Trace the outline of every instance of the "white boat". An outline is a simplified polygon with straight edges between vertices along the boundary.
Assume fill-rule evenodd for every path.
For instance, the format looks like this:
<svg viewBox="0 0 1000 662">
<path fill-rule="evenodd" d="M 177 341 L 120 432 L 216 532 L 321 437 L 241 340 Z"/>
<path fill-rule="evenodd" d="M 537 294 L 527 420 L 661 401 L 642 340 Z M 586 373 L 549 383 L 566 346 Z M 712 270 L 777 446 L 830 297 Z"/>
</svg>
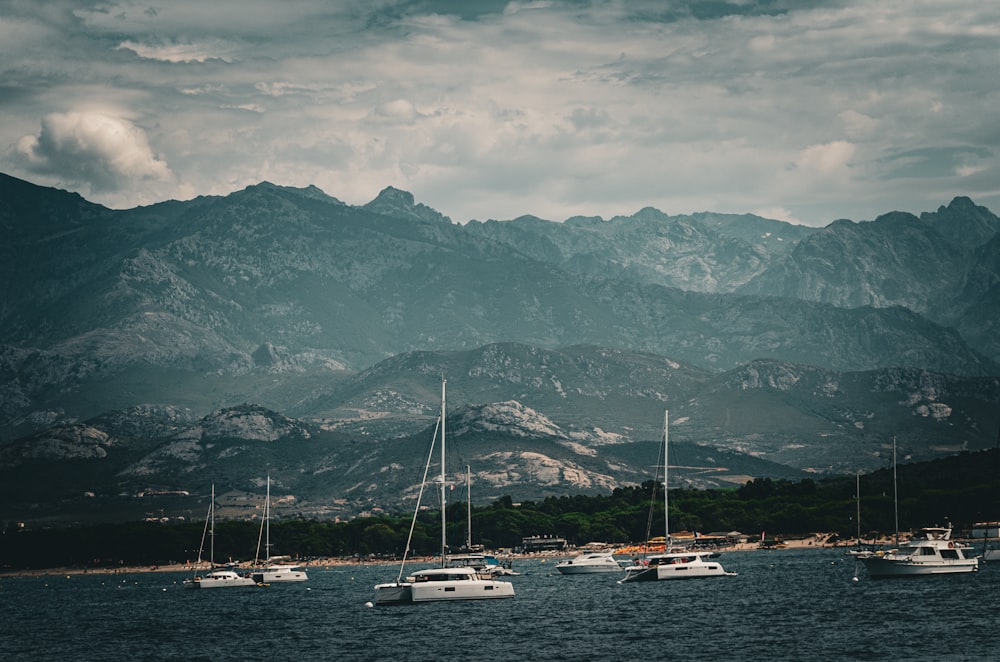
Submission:
<svg viewBox="0 0 1000 662">
<path fill-rule="evenodd" d="M 712 560 L 713 554 L 709 552 L 693 551 L 679 551 L 649 555 L 644 561 L 638 562 L 626 568 L 626 575 L 622 582 L 658 581 L 662 580 L 700 578 L 734 575 L 736 573 L 727 573 L 718 561 Z"/>
<path fill-rule="evenodd" d="M 730 576 L 737 574 L 727 572 L 716 559 L 719 553 L 707 551 L 672 549 L 669 524 L 668 470 L 669 412 L 665 412 L 663 442 L 663 461 L 664 479 L 663 484 L 665 529 L 664 552 L 645 556 L 645 558 L 636 560 L 625 569 L 626 573 L 619 583 Z M 653 486 L 654 498 L 657 481 L 654 476 Z M 647 531 L 647 541 L 651 532 Z M 653 504 L 651 499 L 651 514 Z"/>
<path fill-rule="evenodd" d="M 991 521 L 987 522 L 976 522 L 973 529 L 973 539 L 982 539 L 983 543 L 981 556 L 983 561 L 988 563 L 993 562 L 1000 562 L 1000 531 L 1000 522 L 996 521 Z"/>
<path fill-rule="evenodd" d="M 921 528 L 919 535 L 896 549 L 860 556 L 870 576 L 876 578 L 978 572 L 979 559 L 966 553 L 972 548 L 950 539 L 952 530 L 948 527 Z"/>
<path fill-rule="evenodd" d="M 446 567 L 470 567 L 477 571 L 480 575 L 489 576 L 515 576 L 520 574 L 513 570 L 509 561 L 502 561 L 492 554 L 465 554 L 463 555 L 449 555 L 446 559 Z"/>
<path fill-rule="evenodd" d="M 308 574 L 296 564 L 289 564 L 275 563 L 270 554 L 269 522 L 270 516 L 270 477 L 268 473 L 266 496 L 260 535 L 258 541 L 257 553 L 251 575 L 252 580 L 259 584 L 266 584 L 286 582 L 302 582 L 308 580 Z M 259 561 L 262 536 L 264 540 L 265 557 L 262 565 Z"/>
<path fill-rule="evenodd" d="M 442 567 L 419 570 L 404 578 L 405 563 L 410 551 L 413 531 L 420 508 L 420 503 L 433 452 L 432 442 L 411 526 L 410 533 L 397 579 L 393 582 L 376 585 L 374 605 L 380 606 L 409 604 L 436 601 L 493 599 L 514 597 L 514 587 L 510 582 L 497 580 L 480 574 L 472 566 L 445 568 L 447 543 L 446 508 L 445 436 L 446 414 L 446 382 L 442 379 L 441 394 L 441 412 L 435 436 L 440 432 L 441 451 L 440 456 L 441 472 L 440 476 L 441 500 L 441 555 Z"/>
<path fill-rule="evenodd" d="M 951 540 L 952 526 L 925 528 L 920 530 L 919 534 L 904 545 L 899 545 L 898 498 L 896 471 L 897 460 L 896 451 L 896 441 L 893 437 L 893 461 L 895 528 L 896 549 L 862 554 L 857 557 L 865 566 L 870 577 L 878 578 L 978 572 L 979 559 L 965 553 L 972 548 Z"/>
<path fill-rule="evenodd" d="M 622 571 L 622 565 L 616 560 L 611 552 L 591 552 L 558 562 L 555 567 L 561 574 L 588 574 L 597 573 L 618 572 Z"/>
<path fill-rule="evenodd" d="M 239 574 L 231 569 L 216 569 L 214 561 L 214 518 L 215 492 L 213 483 L 211 492 L 211 496 L 208 513 L 199 551 L 195 574 L 193 577 L 184 580 L 183 585 L 185 589 L 201 589 L 235 587 L 255 586 L 256 584 L 252 578 Z M 210 547 L 210 571 L 204 575 L 198 574 L 197 568 L 201 565 L 206 535 L 208 535 Z"/>
<path fill-rule="evenodd" d="M 465 547 L 470 553 L 450 555 L 446 558 L 445 567 L 470 567 L 476 570 L 478 574 L 488 577 L 507 576 L 519 575 L 512 568 L 511 562 L 507 559 L 503 562 L 494 555 L 471 551 L 484 549 L 481 545 L 474 546 L 472 542 L 472 513 L 471 490 L 471 467 L 467 466 L 467 535 Z"/>
</svg>

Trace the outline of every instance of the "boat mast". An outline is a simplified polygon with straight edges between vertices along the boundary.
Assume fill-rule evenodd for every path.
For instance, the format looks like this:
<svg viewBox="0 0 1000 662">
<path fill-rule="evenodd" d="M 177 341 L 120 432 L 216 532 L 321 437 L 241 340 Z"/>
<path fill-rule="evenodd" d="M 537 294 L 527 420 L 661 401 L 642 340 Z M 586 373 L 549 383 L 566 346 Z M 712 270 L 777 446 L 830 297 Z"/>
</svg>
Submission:
<svg viewBox="0 0 1000 662">
<path fill-rule="evenodd" d="M 896 439 L 893 435 L 893 474 L 894 496 L 894 508 L 895 530 L 895 545 L 898 549 L 899 543 L 898 505 L 897 471 L 897 460 Z"/>
<path fill-rule="evenodd" d="M 669 411 L 665 409 L 664 422 L 664 507 L 665 529 L 665 536 L 664 551 L 668 552 L 672 546 L 670 539 L 669 527 L 668 490 L 668 441 L 669 437 L 668 428 Z"/>
<path fill-rule="evenodd" d="M 441 389 L 441 472 L 440 478 L 441 489 L 441 567 L 445 567 L 445 554 L 447 547 L 446 516 L 446 488 L 445 483 L 446 479 L 445 468 L 445 446 L 446 430 L 445 426 L 446 414 L 446 380 L 442 378 Z"/>
<path fill-rule="evenodd" d="M 265 521 L 265 564 L 270 565 L 270 554 L 269 531 L 270 498 L 270 477 L 268 473 L 267 477 L 266 500 L 264 513 Z"/>
<path fill-rule="evenodd" d="M 860 469 L 856 475 L 856 506 L 857 510 L 856 514 L 857 536 L 857 547 L 860 551 L 862 545 L 860 533 L 861 532 L 860 519 Z"/>
<path fill-rule="evenodd" d="M 467 535 L 466 548 L 467 552 L 471 553 L 472 547 L 472 515 L 471 492 L 471 466 L 467 465 Z"/>
<path fill-rule="evenodd" d="M 210 515 L 210 567 L 214 569 L 215 566 L 214 561 L 214 527 L 215 517 L 214 513 L 215 503 L 215 495 L 214 482 L 211 488 Z"/>
</svg>

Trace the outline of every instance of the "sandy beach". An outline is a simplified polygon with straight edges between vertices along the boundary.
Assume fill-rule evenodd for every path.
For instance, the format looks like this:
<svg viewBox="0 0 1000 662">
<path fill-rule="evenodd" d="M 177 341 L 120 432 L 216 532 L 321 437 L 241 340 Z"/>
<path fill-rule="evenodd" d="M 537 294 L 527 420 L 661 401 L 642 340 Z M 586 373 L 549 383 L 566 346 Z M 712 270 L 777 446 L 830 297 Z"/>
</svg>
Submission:
<svg viewBox="0 0 1000 662">
<path fill-rule="evenodd" d="M 86 567 L 62 567 L 0 571 L 0 577 L 49 576 L 63 576 L 85 574 L 110 575 L 163 572 L 184 573 L 193 573 L 196 568 L 191 564 L 165 564 L 163 565 L 133 565 Z M 848 547 L 854 542 L 841 540 L 834 544 L 826 543 L 832 534 L 821 533 L 803 537 L 776 537 L 781 546 L 763 549 L 758 540 L 718 547 L 719 552 L 748 551 L 780 551 L 784 549 L 823 548 Z M 398 564 L 399 560 L 343 558 L 325 558 L 300 562 L 297 566 L 305 569 L 349 566 L 394 565 Z M 575 549 L 562 552 L 548 552 L 528 554 L 504 554 L 503 558 L 515 561 L 529 559 L 556 559 L 569 558 L 583 552 Z M 434 563 L 434 557 L 418 557 L 408 560 L 408 563 Z M 252 562 L 242 562 L 235 567 L 237 571 L 251 571 Z M 891 538 L 875 541 L 879 543 L 891 544 Z M 198 568 L 207 572 L 208 564 L 204 563 Z"/>
</svg>

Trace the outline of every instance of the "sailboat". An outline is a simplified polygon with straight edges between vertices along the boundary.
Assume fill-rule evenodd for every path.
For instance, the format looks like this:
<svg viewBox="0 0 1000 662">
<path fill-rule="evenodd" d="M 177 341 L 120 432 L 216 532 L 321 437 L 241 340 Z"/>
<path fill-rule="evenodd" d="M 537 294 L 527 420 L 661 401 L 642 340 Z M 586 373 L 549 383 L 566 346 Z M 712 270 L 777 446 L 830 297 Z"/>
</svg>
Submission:
<svg viewBox="0 0 1000 662">
<path fill-rule="evenodd" d="M 213 484 L 211 490 L 211 497 L 208 512 L 199 550 L 198 558 L 195 568 L 195 575 L 191 578 L 184 580 L 183 585 L 185 589 L 201 589 L 246 586 L 256 586 L 252 578 L 241 575 L 230 569 L 216 569 L 214 561 L 214 523 L 215 489 Z M 201 566 L 206 534 L 209 538 L 210 552 L 210 572 L 202 576 L 198 574 L 198 567 Z"/>
<path fill-rule="evenodd" d="M 895 542 L 896 548 L 885 552 L 877 552 L 858 557 L 864 564 L 871 578 L 877 578 L 978 572 L 979 558 L 965 555 L 972 550 L 967 545 L 951 540 L 952 526 L 923 528 L 908 542 L 903 545 L 899 544 L 898 497 L 896 473 L 896 441 L 893 437 L 893 474 L 894 484 Z"/>
<path fill-rule="evenodd" d="M 710 551 L 690 550 L 672 550 L 669 524 L 668 469 L 669 411 L 664 415 L 663 453 L 664 475 L 664 516 L 665 527 L 664 552 L 650 555 L 626 567 L 626 575 L 618 583 L 727 576 L 735 575 L 736 573 L 726 572 L 722 565 L 713 558 L 718 555 Z M 654 474 L 653 489 L 653 498 L 650 505 L 650 527 L 652 519 L 652 510 L 654 505 L 656 481 Z M 647 542 L 651 531 L 647 530 Z"/>
<path fill-rule="evenodd" d="M 297 565 L 293 564 L 275 564 L 270 554 L 269 522 L 270 518 L 270 477 L 268 473 L 267 482 L 266 497 L 260 535 L 251 578 L 258 584 L 268 584 L 278 582 L 300 582 L 308 580 L 308 574 Z M 264 540 L 265 557 L 263 564 L 259 563 L 260 558 L 261 536 Z"/>
<path fill-rule="evenodd" d="M 446 380 L 441 381 L 441 412 L 434 436 L 440 438 L 441 535 L 441 567 L 419 570 L 404 578 L 404 570 L 425 484 L 433 453 L 433 442 L 426 465 L 405 551 L 396 581 L 375 585 L 375 604 L 379 606 L 407 604 L 436 601 L 493 599 L 514 597 L 514 586 L 509 582 L 484 577 L 471 567 L 446 567 L 446 483 L 445 462 Z"/>
<path fill-rule="evenodd" d="M 488 577 L 503 576 L 512 576 L 521 574 L 512 569 L 509 559 L 503 562 L 494 555 L 485 553 L 481 545 L 472 545 L 472 511 L 471 488 L 471 467 L 467 465 L 466 479 L 467 487 L 467 535 L 464 554 L 456 554 L 447 556 L 447 567 L 459 567 L 466 566 L 474 568 L 480 574 Z"/>
<path fill-rule="evenodd" d="M 861 522 L 860 518 L 861 514 L 860 505 L 861 500 L 860 485 L 860 481 L 861 471 L 856 472 L 856 494 L 855 498 L 856 504 L 856 525 L 857 529 L 855 542 L 855 546 L 849 549 L 845 552 L 847 555 L 859 558 L 873 554 L 876 550 L 874 544 L 870 544 L 866 546 L 861 537 Z"/>
</svg>

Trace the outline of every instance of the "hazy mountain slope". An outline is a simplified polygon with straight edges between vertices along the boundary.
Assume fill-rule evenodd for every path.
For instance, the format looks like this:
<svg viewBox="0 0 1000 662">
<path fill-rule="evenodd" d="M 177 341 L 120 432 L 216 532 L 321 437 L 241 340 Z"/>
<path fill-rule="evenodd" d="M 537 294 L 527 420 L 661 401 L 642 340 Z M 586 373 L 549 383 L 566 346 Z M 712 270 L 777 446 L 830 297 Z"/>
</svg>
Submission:
<svg viewBox="0 0 1000 662">
<path fill-rule="evenodd" d="M 791 252 L 779 259 L 739 289 L 743 293 L 781 296 L 828 303 L 841 307 L 875 306 L 879 307 L 902 306 L 945 325 L 956 324 L 969 307 L 977 305 L 989 282 L 997 278 L 996 262 L 983 261 L 984 252 L 995 254 L 995 249 L 989 249 L 1000 231 L 1000 218 L 966 198 L 955 198 L 948 206 L 919 217 L 900 212 L 886 214 L 871 222 L 838 221 L 799 242 Z M 963 331 L 972 330 L 972 326 L 963 325 Z"/>
<path fill-rule="evenodd" d="M 185 501 L 180 496 L 160 497 L 161 492 L 205 493 L 213 481 L 223 490 L 259 493 L 270 470 L 289 511 L 311 517 L 349 516 L 375 508 L 404 509 L 416 491 L 440 405 L 440 375 L 449 375 L 448 465 L 457 485 L 467 465 L 472 470 L 478 502 L 510 495 L 517 499 L 600 491 L 649 479 L 664 410 L 669 408 L 677 483 L 697 487 L 738 484 L 752 477 L 796 477 L 868 470 L 884 466 L 894 436 L 905 459 L 927 459 L 994 446 L 1000 408 L 1000 379 L 960 378 L 917 370 L 888 370 L 842 373 L 782 362 L 760 361 L 717 375 L 652 356 L 579 347 L 560 352 L 504 344 L 469 352 L 421 352 L 395 357 L 311 401 L 320 418 L 297 420 L 256 405 L 229 407 L 200 418 L 175 407 L 143 407 L 60 426 L 0 446 L 0 488 L 5 517 L 37 517 L 62 512 L 133 512 L 161 508 L 176 513 Z M 233 516 L 249 515 L 234 505 Z"/>
<path fill-rule="evenodd" d="M 600 279 L 622 279 L 708 293 L 729 292 L 763 271 L 775 257 L 785 254 L 801 239 L 816 230 L 749 215 L 698 214 L 690 216 L 669 216 L 655 209 L 645 208 L 632 216 L 609 219 L 576 217 L 559 224 L 529 216 L 507 221 L 472 222 L 466 226 L 468 232 L 502 242 L 535 259 L 559 266 L 567 272 Z"/>
<path fill-rule="evenodd" d="M 844 308 L 795 299 L 687 291 L 661 284 L 674 281 L 695 289 L 730 291 L 757 273 L 758 284 L 807 246 L 821 262 L 837 260 L 850 245 L 864 258 L 835 289 L 821 274 L 812 280 L 797 271 L 765 290 L 808 297 L 819 289 L 845 305 L 873 299 L 867 265 L 889 256 L 915 274 L 935 218 L 886 220 L 868 224 L 835 224 L 821 232 L 757 218 L 704 214 L 671 218 L 653 209 L 609 221 L 576 218 L 562 225 L 532 219 L 460 226 L 391 187 L 364 207 L 351 207 L 313 187 L 296 189 L 265 183 L 222 197 L 208 197 L 117 212 L 87 203 L 77 196 L 4 177 L 0 182 L 0 217 L 9 233 L 6 296 L 0 319 L 0 375 L 4 375 L 3 429 L 24 430 L 37 422 L 93 416 L 104 410 L 182 396 L 200 412 L 259 398 L 264 375 L 309 376 L 361 370 L 389 356 L 413 350 L 453 350 L 511 341 L 552 348 L 583 344 L 649 352 L 710 369 L 728 369 L 763 356 L 846 371 L 899 365 L 960 374 L 992 374 L 999 369 L 974 351 L 954 332 L 901 308 Z M 973 303 L 962 310 L 963 328 L 980 329 L 990 321 L 994 305 L 986 287 L 998 273 L 988 244 L 976 249 L 979 260 L 956 259 L 964 248 L 941 240 L 934 275 L 900 289 L 917 301 L 924 286 L 927 300 L 960 290 Z M 951 224 L 985 237 L 992 217 L 978 207 L 954 203 L 945 212 Z M 220 392 L 197 386 L 198 378 L 246 377 L 247 388 L 236 380 Z M 988 333 L 969 331 L 985 347 L 995 347 Z M 278 387 L 269 390 L 283 406 L 297 398 L 277 395 Z M 907 232 L 898 242 L 892 229 L 902 223 Z M 162 398 L 145 385 L 163 382 Z M 156 370 L 171 371 L 170 379 L 157 378 Z M 815 283 L 811 291 L 795 289 L 803 283 Z M 292 378 L 286 389 L 300 391 Z"/>
</svg>

